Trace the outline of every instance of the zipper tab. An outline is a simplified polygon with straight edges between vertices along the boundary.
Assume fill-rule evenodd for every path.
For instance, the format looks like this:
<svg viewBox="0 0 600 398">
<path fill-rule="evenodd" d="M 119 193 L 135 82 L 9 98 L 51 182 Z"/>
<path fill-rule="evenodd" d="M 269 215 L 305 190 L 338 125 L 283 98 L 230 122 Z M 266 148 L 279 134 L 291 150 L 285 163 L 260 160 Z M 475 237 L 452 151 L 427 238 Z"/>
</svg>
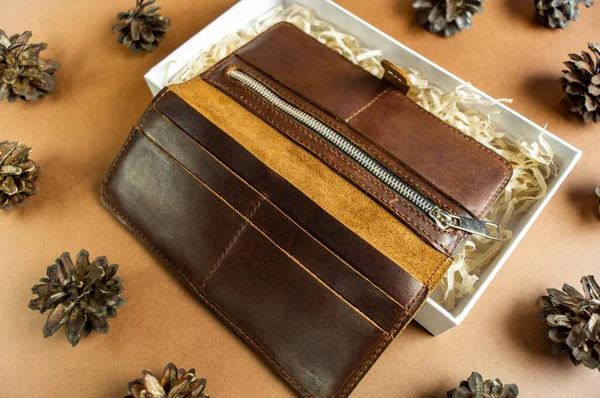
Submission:
<svg viewBox="0 0 600 398">
<path fill-rule="evenodd" d="M 473 234 L 489 238 L 498 241 L 502 241 L 501 229 L 497 224 L 490 222 L 479 220 L 474 218 L 458 216 L 450 213 L 436 206 L 431 210 L 429 214 L 439 227 L 444 230 L 448 228 L 451 228 L 464 231 Z"/>
</svg>

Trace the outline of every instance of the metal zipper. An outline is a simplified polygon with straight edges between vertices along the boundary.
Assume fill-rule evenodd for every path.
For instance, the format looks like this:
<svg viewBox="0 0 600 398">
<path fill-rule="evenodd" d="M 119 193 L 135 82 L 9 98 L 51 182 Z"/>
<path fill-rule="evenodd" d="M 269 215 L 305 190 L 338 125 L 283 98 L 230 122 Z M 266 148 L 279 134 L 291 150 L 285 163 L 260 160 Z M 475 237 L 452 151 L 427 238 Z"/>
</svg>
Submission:
<svg viewBox="0 0 600 398">
<path fill-rule="evenodd" d="M 443 230 L 451 228 L 497 240 L 501 240 L 501 230 L 497 224 L 468 217 L 458 216 L 442 209 L 429 199 L 400 178 L 355 144 L 317 118 L 291 104 L 282 98 L 265 85 L 253 77 L 238 69 L 231 69 L 226 73 L 232 78 L 247 87 L 274 106 L 324 139 L 380 181 L 405 199 L 435 222 L 437 226 Z"/>
</svg>

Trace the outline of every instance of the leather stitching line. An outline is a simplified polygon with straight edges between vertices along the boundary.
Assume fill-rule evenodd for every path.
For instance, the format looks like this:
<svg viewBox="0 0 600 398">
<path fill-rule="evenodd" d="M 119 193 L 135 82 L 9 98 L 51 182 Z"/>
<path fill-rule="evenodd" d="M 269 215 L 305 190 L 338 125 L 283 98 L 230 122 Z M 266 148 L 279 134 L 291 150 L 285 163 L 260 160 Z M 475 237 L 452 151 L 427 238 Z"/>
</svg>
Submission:
<svg viewBox="0 0 600 398">
<path fill-rule="evenodd" d="M 424 109 L 414 102 L 410 100 L 404 95 L 394 90 L 390 91 L 407 101 L 429 116 L 434 118 L 446 128 L 484 150 L 490 153 L 500 161 L 503 165 L 504 170 L 508 173 L 508 176 L 504 178 L 497 191 L 492 197 L 484 209 L 476 217 L 481 217 L 501 192 L 504 185 L 509 180 L 512 168 L 508 162 L 502 157 L 488 148 L 462 133 Z M 344 61 L 360 72 L 370 76 L 378 82 L 381 86 L 385 85 L 376 77 L 358 65 L 353 63 L 345 57 L 341 56 L 331 48 L 323 46 L 328 50 L 334 53 Z M 318 41 L 310 36 L 307 36 L 319 43 Z"/>
<path fill-rule="evenodd" d="M 359 141 L 362 139 L 366 139 L 362 133 L 357 130 L 356 132 L 352 131 L 349 125 L 342 125 L 336 122 L 335 117 L 319 109 L 319 105 L 313 103 L 308 99 L 296 92 L 294 93 L 316 107 L 316 111 L 308 109 L 294 98 L 280 91 L 273 89 L 267 80 L 241 65 L 233 63 L 225 68 L 225 72 L 236 67 L 243 69 L 248 74 L 262 82 L 283 98 L 310 114 L 315 114 L 326 120 L 326 122 L 339 131 L 345 133 L 352 138 L 351 140 L 360 147 L 372 145 L 375 153 L 371 153 L 374 157 L 412 185 L 418 188 L 428 196 L 441 208 L 451 212 L 455 212 L 451 208 L 429 190 L 399 169 L 382 155 L 377 151 L 386 152 L 379 145 L 369 140 L 366 144 Z M 449 252 L 454 252 L 455 248 L 460 244 L 468 233 L 450 229 L 443 230 L 428 218 L 421 218 L 440 234 L 451 235 L 454 237 L 452 246 Z M 260 68 L 242 58 L 242 60 L 246 62 L 256 69 L 260 71 Z M 277 83 L 285 87 L 284 84 L 271 77 Z M 394 192 L 390 192 L 396 196 L 398 195 Z M 416 215 L 421 216 L 420 211 Z M 211 81 L 215 81 L 214 76 Z M 404 167 L 409 168 L 405 164 Z M 247 87 L 241 86 L 245 89 Z"/>
<path fill-rule="evenodd" d="M 301 268 L 338 297 L 348 306 L 352 308 L 365 319 L 371 323 L 384 333 L 390 333 L 381 326 L 365 313 L 364 313 L 360 307 L 351 302 L 343 295 L 323 280 L 310 269 L 305 266 L 302 262 L 283 248 L 280 243 L 274 240 L 269 234 L 262 230 L 259 226 L 251 221 L 260 203 L 258 203 L 248 216 L 244 214 L 236 208 L 223 196 L 209 185 L 202 181 L 202 179 L 189 169 L 158 143 L 151 138 L 137 126 L 135 128 L 153 145 L 161 151 L 176 165 L 182 169 L 196 180 L 199 184 L 204 186 L 215 196 L 225 203 L 236 213 L 245 220 L 245 221 L 232 240 L 223 251 L 228 252 L 243 231 L 247 225 L 251 225 L 269 241 L 273 245 L 283 252 L 296 263 L 297 266 Z M 202 291 L 209 278 L 208 276 L 205 281 L 201 284 Z M 261 195 L 260 202 L 268 198 L 264 195 Z M 211 275 L 217 269 L 216 265 L 210 273 Z M 224 253 L 217 261 L 220 262 L 225 255 Z M 401 307 L 404 311 L 406 308 Z"/>
<path fill-rule="evenodd" d="M 490 154 L 502 164 L 506 173 L 505 177 L 499 185 L 488 203 L 487 203 L 485 208 L 477 214 L 477 218 L 481 216 L 487 208 L 497 197 L 501 192 L 505 184 L 509 179 L 512 173 L 512 168 L 509 162 L 498 154 L 465 134 L 464 134 L 434 115 L 427 111 L 416 103 L 397 91 L 390 91 L 395 95 L 417 108 L 420 112 L 425 113 L 428 117 L 432 118 L 444 127 L 454 133 L 454 134 Z"/>
<path fill-rule="evenodd" d="M 315 154 L 337 171 L 351 180 L 357 185 L 361 187 L 386 205 L 394 213 L 424 236 L 438 245 L 439 249 L 445 254 L 451 254 L 447 245 L 442 244 L 434 237 L 425 231 L 406 215 L 399 210 L 389 201 L 385 199 L 370 188 L 343 169 L 338 166 L 327 157 L 284 127 L 266 115 L 264 116 L 270 123 L 296 140 L 308 148 Z M 423 214 L 414 209 L 407 203 L 405 199 L 397 195 L 351 162 L 332 148 L 322 140 L 302 127 L 298 129 L 310 139 L 315 141 L 322 145 L 330 152 L 359 173 L 364 175 L 376 185 L 399 200 L 395 203 L 400 203 L 409 211 L 413 213 L 427 223 L 429 224 L 433 222 L 427 219 Z M 250 108 L 255 110 L 257 113 L 262 114 L 261 110 L 257 108 L 241 96 L 232 91 L 212 78 L 211 82 L 225 91 L 236 97 Z M 258 101 L 264 103 L 269 111 L 281 117 L 281 112 L 271 106 L 266 101 L 259 97 L 244 86 L 234 81 L 235 84 L 247 91 Z"/>
<path fill-rule="evenodd" d="M 405 305 L 389 295 L 385 290 L 355 268 L 345 260 L 340 257 L 327 246 L 311 234 L 288 215 L 267 197 L 267 195 L 257 190 L 249 183 L 220 159 L 212 154 L 184 130 L 158 109 L 154 107 L 153 109 L 163 118 L 169 122 L 173 127 L 177 129 L 196 145 L 202 148 L 221 164 L 229 170 L 229 172 L 238 177 L 242 181 L 250 187 L 259 195 L 265 199 L 276 209 L 286 217 L 298 228 L 317 242 L 329 253 L 334 256 L 348 268 L 373 286 L 395 304 L 399 306 L 402 311 L 406 311 L 407 309 Z M 138 128 L 141 133 L 151 140 L 141 128 Z M 155 142 L 156 146 L 161 146 Z M 252 211 L 252 214 L 256 211 Z M 341 293 L 339 293 L 343 297 Z"/>
<path fill-rule="evenodd" d="M 187 276 L 182 270 L 169 260 L 136 228 L 133 225 L 128 218 L 123 215 L 112 203 L 108 198 L 106 194 L 108 180 L 124 153 L 131 143 L 137 131 L 133 130 L 117 155 L 103 182 L 101 195 L 103 200 L 117 216 L 121 218 L 129 227 L 134 232 L 148 245 L 153 252 L 175 271 L 179 278 L 183 280 L 221 319 L 231 327 L 255 349 L 263 355 L 280 373 L 285 378 L 294 385 L 301 394 L 309 398 L 316 398 L 302 387 L 294 377 L 292 376 L 275 361 L 261 345 L 248 335 L 232 321 L 228 318 L 227 314 L 213 304 L 196 286 Z M 342 396 L 355 385 L 362 375 L 371 364 L 379 355 L 385 344 L 394 338 L 384 334 L 382 342 L 377 350 L 362 367 L 361 373 L 354 378 L 351 384 L 347 385 L 344 389 L 338 396 Z M 403 316 L 393 332 L 394 335 L 408 315 L 412 311 L 411 307 L 419 295 L 426 287 L 422 286 L 409 305 L 408 304 L 409 311 Z M 150 109 L 146 111 L 149 113 Z"/>
<path fill-rule="evenodd" d="M 484 150 L 489 152 L 500 160 L 503 164 L 504 168 L 508 175 L 503 180 L 495 193 L 490 199 L 484 208 L 477 216 L 479 218 L 485 213 L 500 194 L 504 186 L 510 178 L 512 168 L 508 162 L 502 157 L 488 148 L 462 133 L 440 119 L 428 112 L 417 104 L 409 99 L 404 95 L 392 89 L 393 93 L 408 101 L 411 104 L 415 106 L 430 117 L 432 117 L 442 124 L 446 128 L 463 138 L 467 139 L 477 146 Z M 353 63 L 345 57 L 341 56 L 331 48 L 323 46 L 328 50 L 334 53 L 353 68 L 365 75 L 367 75 L 371 77 L 383 87 L 387 88 L 379 79 L 358 65 Z M 286 24 L 279 23 L 273 26 L 261 34 L 257 38 L 265 34 L 271 30 L 279 26 L 286 26 Z M 219 64 L 214 66 L 205 73 L 215 71 L 220 66 L 221 62 Z M 222 61 L 222 63 L 232 58 L 235 54 L 234 53 Z M 250 42 L 235 51 L 237 52 L 246 47 Z M 316 41 L 320 44 L 317 40 L 307 35 L 310 38 Z M 456 247 L 456 243 L 453 247 Z"/>
<path fill-rule="evenodd" d="M 320 151 L 309 144 L 292 132 L 279 124 L 264 114 L 265 118 L 278 128 L 285 132 L 298 142 L 306 147 L 322 160 L 343 175 L 368 192 L 387 206 L 391 211 L 426 237 L 436 243 L 445 254 L 450 254 L 447 247 L 419 226 L 407 215 L 402 212 L 394 205 L 392 201 L 387 200 L 366 185 L 334 162 Z M 398 199 L 395 203 L 402 204 L 406 210 L 414 214 L 428 224 L 433 223 L 426 216 L 414 208 L 402 197 L 392 191 L 356 165 L 351 162 L 321 138 L 317 137 L 302 126 L 298 126 L 300 132 L 304 134 L 308 139 L 312 140 L 321 145 L 330 153 L 341 160 L 354 170 L 368 178 L 371 182 L 386 192 Z M 270 108 L 269 111 L 280 117 L 287 117 L 277 109 L 270 107 L 268 103 L 252 92 L 250 93 L 257 100 L 264 103 Z M 250 107 L 260 113 L 260 110 L 241 97 L 239 98 Z M 244 85 L 240 87 L 247 89 Z"/>
<path fill-rule="evenodd" d="M 116 157 L 103 182 L 101 196 L 105 204 L 120 218 L 128 225 L 130 229 L 142 239 L 154 253 L 173 269 L 176 273 L 207 305 L 255 349 L 261 353 L 273 366 L 307 398 L 316 398 L 302 387 L 297 380 L 293 377 L 274 360 L 263 347 L 247 334 L 232 321 L 231 321 L 227 315 L 207 298 L 187 276 L 182 270 L 169 260 L 131 223 L 129 219 L 120 212 L 112 203 L 106 195 L 108 179 L 119 162 L 122 155 L 129 146 L 137 130 L 133 130 Z"/>
<path fill-rule="evenodd" d="M 377 358 L 378 358 L 383 350 L 395 338 L 390 336 L 384 336 L 373 354 L 368 358 L 364 360 L 362 364 L 359 365 L 354 373 L 355 375 L 346 385 L 343 389 L 336 397 L 344 397 L 358 382 Z M 405 326 L 405 322 L 410 315 L 413 315 L 414 305 L 416 304 L 417 300 L 425 290 L 427 286 L 423 286 L 414 297 L 408 306 L 409 310 L 400 320 L 392 332 L 393 337 L 401 328 Z"/>
<path fill-rule="evenodd" d="M 203 281 L 200 287 L 201 290 L 203 290 L 207 283 L 218 268 L 221 264 L 224 259 L 230 251 L 248 225 L 250 220 L 251 220 L 260 206 L 263 202 L 265 198 L 264 196 L 261 196 L 256 205 L 248 216 L 242 225 L 228 244 L 221 254 L 213 267 Z"/>
<path fill-rule="evenodd" d="M 126 223 L 132 231 L 140 237 L 160 259 L 175 271 L 178 276 L 191 287 L 194 292 L 214 311 L 231 327 L 247 341 L 251 346 L 262 354 L 279 372 L 302 392 L 306 397 L 313 398 L 315 397 L 309 393 L 291 376 L 282 368 L 276 362 L 253 338 L 248 335 L 232 321 L 229 318 L 225 313 L 208 299 L 187 276 L 182 270 L 169 260 L 138 230 L 131 223 L 110 201 L 103 193 L 102 198 L 112 211 Z"/>
<path fill-rule="evenodd" d="M 385 89 L 369 102 L 345 120 L 346 124 L 347 123 L 356 116 L 365 110 L 374 103 L 380 98 L 387 92 L 390 90 L 386 87 Z"/>
<path fill-rule="evenodd" d="M 375 147 L 375 152 L 383 150 L 377 144 L 369 141 L 366 145 L 363 142 L 357 143 L 361 140 L 351 130 L 349 126 L 344 126 L 338 123 L 329 115 L 317 109 L 317 112 L 309 109 L 290 96 L 282 92 L 276 90 L 269 86 L 269 82 L 265 79 L 246 69 L 241 65 L 233 64 L 227 67 L 227 71 L 233 67 L 244 68 L 244 72 L 261 81 L 276 93 L 306 112 L 310 114 L 316 113 L 320 117 L 326 119 L 326 123 L 350 136 L 355 144 L 361 147 L 371 144 Z M 437 198 L 429 190 L 400 170 L 388 160 L 378 153 L 374 153 L 373 156 L 391 169 L 397 174 L 408 182 L 421 190 L 431 198 Z M 457 235 L 457 237 L 464 237 L 465 233 L 459 231 L 443 230 L 430 220 L 424 219 L 440 233 Z M 439 200 L 435 200 L 436 204 L 446 210 L 453 211 L 449 206 Z M 364 139 L 363 135 L 359 132 L 360 137 Z M 391 193 L 397 196 L 393 191 Z M 243 84 L 241 87 L 246 88 Z"/>
<path fill-rule="evenodd" d="M 349 306 L 384 333 L 390 334 L 385 327 L 380 325 L 368 315 L 358 306 L 350 301 L 341 293 L 325 281 L 293 255 L 284 249 L 279 242 L 275 241 L 271 236 L 252 221 L 254 215 L 260 204 L 261 203 L 257 203 L 248 216 L 244 214 L 236 208 L 224 197 L 218 192 L 213 190 L 211 186 L 203 182 L 201 178 L 189 169 L 171 154 L 170 152 L 149 136 L 137 126 L 134 128 L 139 131 L 144 137 L 166 155 L 173 163 L 181 168 L 209 190 L 212 194 L 216 196 L 230 207 L 234 212 L 239 214 L 245 221 L 230 243 L 226 247 L 224 252 L 228 252 L 238 238 L 238 235 L 245 229 L 246 225 L 250 225 L 267 238 L 272 244 L 278 248 L 294 261 L 301 268 L 308 273 L 321 284 L 325 286 Z M 261 202 L 265 199 L 268 200 L 267 195 L 258 194 L 262 196 L 258 202 Z M 407 309 L 399 303 L 398 304 L 404 313 Z M 185 137 L 187 134 L 174 125 Z M 217 261 L 220 262 L 225 255 L 223 253 Z M 216 265 L 210 273 L 211 275 L 217 269 Z M 203 289 L 207 282 L 203 282 L 201 288 Z M 278 209 L 274 204 L 273 208 Z"/>
<path fill-rule="evenodd" d="M 136 132 L 135 125 L 128 137 L 116 156 L 111 165 L 104 179 L 102 188 L 104 189 L 107 182 L 109 178 L 112 174 L 118 163 L 121 157 L 130 144 Z M 153 107 L 151 103 L 145 111 L 139 123 L 138 124 L 144 123 Z M 165 90 L 153 103 L 157 102 L 170 90 Z"/>
</svg>

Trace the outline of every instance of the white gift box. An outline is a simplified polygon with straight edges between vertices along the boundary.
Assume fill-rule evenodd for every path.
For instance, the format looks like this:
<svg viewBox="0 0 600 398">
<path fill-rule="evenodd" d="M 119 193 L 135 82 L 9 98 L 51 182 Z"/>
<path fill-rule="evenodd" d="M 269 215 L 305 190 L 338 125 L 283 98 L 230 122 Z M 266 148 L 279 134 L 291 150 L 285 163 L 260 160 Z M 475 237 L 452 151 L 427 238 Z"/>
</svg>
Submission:
<svg viewBox="0 0 600 398">
<path fill-rule="evenodd" d="M 419 70 L 430 82 L 446 91 L 452 91 L 464 81 L 448 72 L 344 9 L 330 0 L 241 0 L 222 15 L 194 36 L 151 69 L 144 77 L 153 94 L 157 93 L 173 79 L 181 70 L 198 56 L 200 51 L 219 41 L 224 37 L 245 27 L 258 17 L 279 5 L 288 6 L 292 4 L 298 4 L 312 9 L 319 18 L 326 20 L 358 38 L 366 47 L 381 49 L 385 58 L 398 65 Z M 426 302 L 414 318 L 431 333 L 437 335 L 460 324 L 465 318 L 558 188 L 580 158 L 581 151 L 540 127 L 502 104 L 497 104 L 492 106 L 467 105 L 485 114 L 491 113 L 493 122 L 502 130 L 510 132 L 518 139 L 522 137 L 534 141 L 541 135 L 550 146 L 561 163 L 561 168 L 559 174 L 549 178 L 547 195 L 530 207 L 527 211 L 516 216 L 511 223 L 512 239 L 504 244 L 502 248 L 483 271 L 473 294 L 462 297 L 453 310 L 447 310 L 430 298 Z M 489 96 L 475 88 L 466 88 L 486 98 L 492 100 Z"/>
</svg>

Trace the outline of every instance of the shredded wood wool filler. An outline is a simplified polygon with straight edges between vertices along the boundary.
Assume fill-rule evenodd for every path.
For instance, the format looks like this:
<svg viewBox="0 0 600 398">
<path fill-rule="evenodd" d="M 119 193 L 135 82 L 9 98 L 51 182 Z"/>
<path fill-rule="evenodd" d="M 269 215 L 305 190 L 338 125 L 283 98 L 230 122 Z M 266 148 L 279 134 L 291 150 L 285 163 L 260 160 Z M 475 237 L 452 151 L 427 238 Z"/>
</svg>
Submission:
<svg viewBox="0 0 600 398">
<path fill-rule="evenodd" d="M 403 68 L 413 87 L 407 96 L 428 111 L 499 154 L 509 161 L 513 168 L 512 178 L 485 218 L 499 224 L 504 231 L 505 242 L 513 236 L 509 228 L 510 221 L 547 194 L 547 179 L 557 173 L 560 167 L 550 146 L 540 136 L 536 141 L 516 140 L 510 133 L 498 130 L 489 116 L 470 109 L 461 109 L 461 105 L 477 104 L 491 106 L 498 102 L 513 102 L 507 98 L 491 101 L 467 90 L 468 84 L 459 85 L 453 92 L 446 92 L 431 84 L 419 70 Z M 385 71 L 381 65 L 382 50 L 364 48 L 355 37 L 342 32 L 331 24 L 316 17 L 311 10 L 297 5 L 285 8 L 280 5 L 257 19 L 246 28 L 227 36 L 217 43 L 199 53 L 197 58 L 185 67 L 170 81 L 165 81 L 165 85 L 182 83 L 195 77 L 276 23 L 284 21 L 289 22 L 377 77 L 381 77 Z M 448 310 L 454 309 L 460 297 L 473 293 L 480 274 L 502 247 L 503 243 L 472 235 L 459 253 L 440 284 L 434 298 Z M 165 77 L 168 70 L 168 64 L 165 68 Z"/>
</svg>

